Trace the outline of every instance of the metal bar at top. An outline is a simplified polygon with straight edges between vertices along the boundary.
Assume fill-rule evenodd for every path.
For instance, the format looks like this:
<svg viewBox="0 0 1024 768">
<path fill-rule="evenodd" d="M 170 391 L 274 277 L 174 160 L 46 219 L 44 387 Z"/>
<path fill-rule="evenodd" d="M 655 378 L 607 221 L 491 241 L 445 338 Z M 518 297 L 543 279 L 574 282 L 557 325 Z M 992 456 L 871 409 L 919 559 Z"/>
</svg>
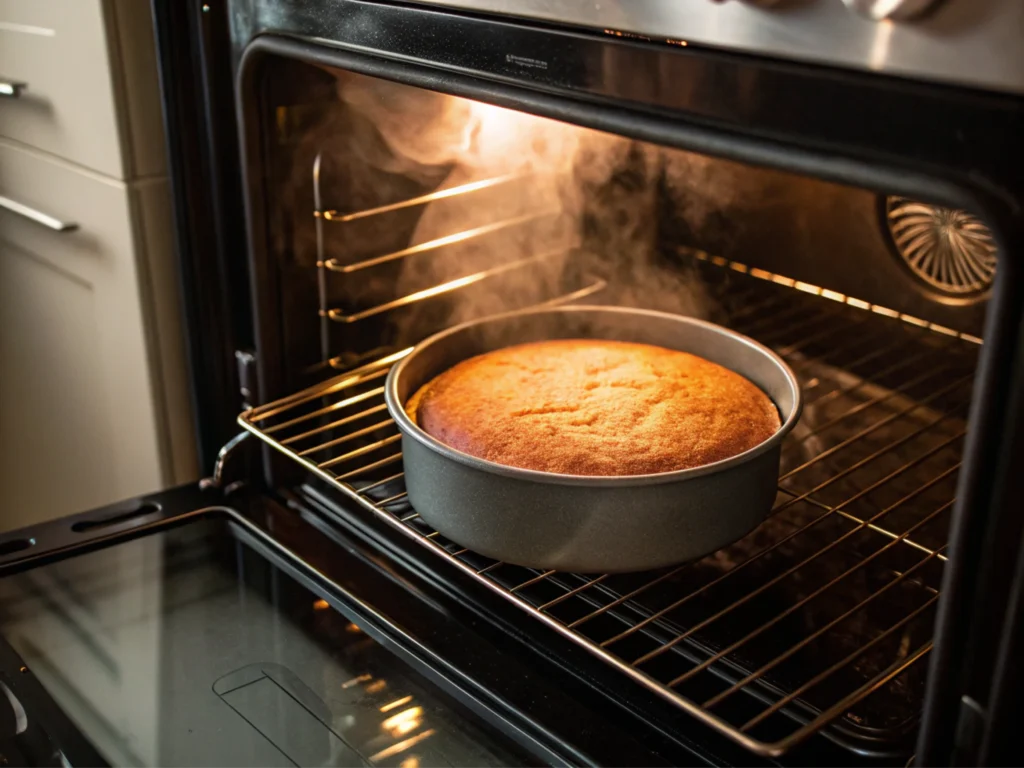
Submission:
<svg viewBox="0 0 1024 768">
<path fill-rule="evenodd" d="M 496 276 L 563 253 L 562 249 L 555 250 L 520 259 L 484 270 L 425 289 L 370 308 L 349 313 L 339 309 L 329 309 L 327 315 L 332 321 L 349 324 L 395 309 L 462 289 Z"/>
<path fill-rule="evenodd" d="M 546 211 L 527 214 L 475 227 L 415 244 L 399 250 L 375 257 L 365 259 L 349 264 L 340 264 L 336 258 L 327 259 L 322 265 L 332 272 L 347 274 L 353 273 L 383 264 L 441 249 L 448 246 L 470 241 L 536 220 L 555 215 L 551 212 Z"/>
<path fill-rule="evenodd" d="M 327 221 L 345 223 L 372 216 L 432 202 L 439 200 L 471 193 L 477 191 L 502 185 L 518 179 L 527 177 L 521 174 L 509 174 L 493 178 L 468 183 L 397 202 L 346 214 L 340 214 L 334 210 L 323 210 L 319 200 L 315 201 L 316 209 L 314 213 L 314 217 Z"/>
</svg>

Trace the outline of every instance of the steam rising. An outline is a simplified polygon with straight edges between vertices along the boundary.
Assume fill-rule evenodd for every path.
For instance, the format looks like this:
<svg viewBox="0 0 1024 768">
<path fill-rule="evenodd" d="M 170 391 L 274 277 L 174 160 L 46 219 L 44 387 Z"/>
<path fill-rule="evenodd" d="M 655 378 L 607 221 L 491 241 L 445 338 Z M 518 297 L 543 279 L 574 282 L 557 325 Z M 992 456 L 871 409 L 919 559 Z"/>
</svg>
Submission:
<svg viewBox="0 0 1024 768">
<path fill-rule="evenodd" d="M 361 161 L 383 173 L 429 188 L 446 189 L 497 177 L 504 182 L 429 203 L 422 209 L 407 245 L 426 245 L 443 238 L 444 245 L 402 258 L 396 275 L 389 276 L 392 295 L 405 295 L 502 265 L 519 265 L 447 296 L 447 324 L 548 301 L 604 278 L 611 288 L 587 301 L 660 309 L 690 316 L 706 316 L 710 305 L 695 275 L 665 260 L 659 241 L 659 208 L 666 193 L 686 192 L 686 178 L 702 170 L 693 156 L 494 106 L 367 78 L 339 79 L 338 95 L 348 109 L 366 119 L 351 142 Z M 425 304 L 410 311 L 404 338 L 420 338 L 430 310 Z"/>
</svg>

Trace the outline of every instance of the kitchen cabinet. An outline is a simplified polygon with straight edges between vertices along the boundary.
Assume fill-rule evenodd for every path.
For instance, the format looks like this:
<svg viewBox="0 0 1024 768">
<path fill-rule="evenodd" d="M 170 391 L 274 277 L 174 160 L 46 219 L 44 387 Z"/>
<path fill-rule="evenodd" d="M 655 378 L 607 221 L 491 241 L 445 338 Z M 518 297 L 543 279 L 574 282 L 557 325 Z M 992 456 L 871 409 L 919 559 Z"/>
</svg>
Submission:
<svg viewBox="0 0 1024 768">
<path fill-rule="evenodd" d="M 149 2 L 133 0 L 0 0 L 0 80 L 22 85 L 16 98 L 0 96 L 0 134 L 106 175 L 121 179 L 164 174 L 165 168 L 161 112 Z"/>
<path fill-rule="evenodd" d="M 84 172 L 0 139 L 0 194 L 77 226 L 73 231 L 59 232 L 7 211 L 0 218 L 0 457 L 0 487 L 5 488 L 3 526 L 8 529 L 156 490 L 173 481 L 186 467 L 175 468 L 170 429 L 182 429 L 181 419 L 164 408 L 166 375 L 180 376 L 184 365 L 182 345 L 176 342 L 174 295 L 149 281 L 157 276 L 148 261 L 169 263 L 168 237 L 159 227 L 168 200 L 166 179 L 124 182 Z"/>
<path fill-rule="evenodd" d="M 192 480 L 197 476 L 174 259 L 169 189 L 165 171 L 159 97 L 148 4 L 128 0 L 0 0 L 0 77 L 29 84 L 17 98 L 0 98 L 0 488 L 0 532 Z"/>
</svg>

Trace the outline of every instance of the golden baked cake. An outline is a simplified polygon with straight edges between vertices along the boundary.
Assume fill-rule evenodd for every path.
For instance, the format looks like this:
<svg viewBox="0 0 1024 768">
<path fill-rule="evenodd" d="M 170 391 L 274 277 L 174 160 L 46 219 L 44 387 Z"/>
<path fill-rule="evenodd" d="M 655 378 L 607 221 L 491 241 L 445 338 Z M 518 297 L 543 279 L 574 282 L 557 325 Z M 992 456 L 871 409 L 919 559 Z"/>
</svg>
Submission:
<svg viewBox="0 0 1024 768">
<path fill-rule="evenodd" d="M 780 428 L 780 414 L 771 399 L 752 382 L 732 371 L 695 355 L 650 345 L 602 340 L 573 339 L 527 343 L 498 350 L 463 361 L 427 383 L 409 399 L 406 409 L 413 421 L 439 441 L 470 455 L 509 466 L 561 474 L 607 476 L 651 474 L 701 466 L 739 454 L 763 442 Z"/>
</svg>

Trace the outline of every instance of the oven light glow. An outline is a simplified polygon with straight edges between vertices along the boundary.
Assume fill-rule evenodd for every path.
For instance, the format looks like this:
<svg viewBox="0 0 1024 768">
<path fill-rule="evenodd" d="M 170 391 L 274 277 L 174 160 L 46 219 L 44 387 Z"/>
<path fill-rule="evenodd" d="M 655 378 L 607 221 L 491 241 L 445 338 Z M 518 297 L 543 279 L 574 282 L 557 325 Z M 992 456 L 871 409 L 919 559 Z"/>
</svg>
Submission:
<svg viewBox="0 0 1024 768">
<path fill-rule="evenodd" d="M 817 286 L 800 281 L 795 281 L 793 287 L 800 291 L 816 295 L 820 295 L 823 289 Z"/>
<path fill-rule="evenodd" d="M 882 69 L 886 63 L 889 57 L 890 48 L 894 27 L 893 22 L 886 20 L 881 20 L 876 25 L 874 31 L 874 36 L 869 53 L 869 64 L 872 69 Z"/>
<path fill-rule="evenodd" d="M 463 138 L 463 149 L 468 150 L 486 147 L 488 152 L 502 153 L 508 149 L 508 145 L 515 139 L 520 115 L 511 110 L 480 102 L 472 102 L 470 106 L 472 119 L 468 120 Z"/>
<path fill-rule="evenodd" d="M 470 102 L 469 117 L 463 130 L 461 161 L 478 172 L 490 174 L 527 173 L 555 173 L 568 170 L 580 142 L 581 128 L 481 102 Z"/>
<path fill-rule="evenodd" d="M 312 608 L 316 611 L 321 611 L 326 610 L 330 607 L 326 600 L 322 599 L 318 599 L 314 601 Z"/>
</svg>

